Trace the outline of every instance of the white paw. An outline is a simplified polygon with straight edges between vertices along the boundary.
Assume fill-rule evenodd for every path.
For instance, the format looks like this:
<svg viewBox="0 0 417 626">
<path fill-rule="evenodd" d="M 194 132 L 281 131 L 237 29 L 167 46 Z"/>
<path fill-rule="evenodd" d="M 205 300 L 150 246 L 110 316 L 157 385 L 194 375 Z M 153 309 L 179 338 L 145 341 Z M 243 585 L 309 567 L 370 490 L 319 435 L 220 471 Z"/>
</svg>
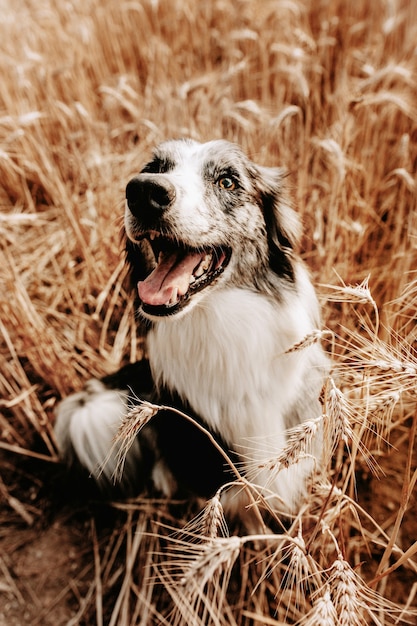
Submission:
<svg viewBox="0 0 417 626">
<path fill-rule="evenodd" d="M 117 454 L 121 444 L 114 443 L 122 418 L 127 410 L 127 392 L 106 388 L 102 382 L 96 379 L 92 379 L 88 382 L 83 390 L 68 397 L 59 404 L 56 418 L 55 431 L 58 446 L 64 459 L 70 462 L 76 458 L 96 479 L 98 483 L 113 481 L 117 467 L 118 459 Z M 130 481 L 133 477 L 134 472 L 135 460 L 140 458 L 139 444 L 136 440 L 131 447 L 126 458 L 124 473 L 120 482 Z"/>
</svg>

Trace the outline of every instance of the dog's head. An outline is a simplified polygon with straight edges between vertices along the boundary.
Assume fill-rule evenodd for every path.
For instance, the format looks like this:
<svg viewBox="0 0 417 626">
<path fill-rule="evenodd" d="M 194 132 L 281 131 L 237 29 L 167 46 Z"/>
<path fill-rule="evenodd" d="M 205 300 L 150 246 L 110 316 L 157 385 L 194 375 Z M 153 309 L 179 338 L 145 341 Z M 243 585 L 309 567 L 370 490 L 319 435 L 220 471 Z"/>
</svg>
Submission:
<svg viewBox="0 0 417 626">
<path fill-rule="evenodd" d="M 157 147 L 152 158 L 127 185 L 125 223 L 127 256 L 138 291 L 140 302 L 140 311 L 145 318 L 153 319 L 177 314 L 188 309 L 212 289 L 225 282 L 230 285 L 259 289 L 271 273 L 289 282 L 294 281 L 293 248 L 299 237 L 299 222 L 295 212 L 282 201 L 282 169 L 259 166 L 251 162 L 237 146 L 225 141 L 214 141 L 203 144 L 189 140 L 167 141 Z"/>
</svg>

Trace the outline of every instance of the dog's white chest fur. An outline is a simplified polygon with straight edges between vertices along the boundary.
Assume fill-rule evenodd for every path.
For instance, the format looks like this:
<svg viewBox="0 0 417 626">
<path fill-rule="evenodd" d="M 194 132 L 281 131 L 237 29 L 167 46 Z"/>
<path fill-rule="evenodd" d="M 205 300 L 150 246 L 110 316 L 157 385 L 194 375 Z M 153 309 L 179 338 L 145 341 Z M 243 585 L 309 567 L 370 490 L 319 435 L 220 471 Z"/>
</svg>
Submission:
<svg viewBox="0 0 417 626">
<path fill-rule="evenodd" d="M 193 410 L 204 418 L 210 428 L 221 433 L 231 446 L 251 448 L 250 440 L 256 437 L 258 452 L 265 437 L 265 446 L 271 446 L 271 436 L 279 449 L 285 440 L 285 415 L 289 413 L 298 395 L 298 389 L 303 383 L 303 360 L 300 354 L 284 354 L 288 349 L 312 330 L 311 321 L 304 308 L 295 306 L 299 298 L 295 297 L 293 306 L 280 306 L 270 298 L 251 291 L 233 288 L 214 292 L 188 314 L 179 319 L 163 320 L 157 324 L 148 337 L 149 358 L 156 382 L 178 393 L 189 402 Z"/>
</svg>

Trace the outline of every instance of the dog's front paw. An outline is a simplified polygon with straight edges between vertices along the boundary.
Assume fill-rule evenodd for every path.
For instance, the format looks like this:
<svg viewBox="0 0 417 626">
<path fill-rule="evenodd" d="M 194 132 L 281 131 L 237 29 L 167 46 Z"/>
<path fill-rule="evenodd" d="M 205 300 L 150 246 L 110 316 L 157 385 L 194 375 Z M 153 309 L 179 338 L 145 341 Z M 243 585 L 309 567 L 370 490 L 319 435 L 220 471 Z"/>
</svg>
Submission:
<svg viewBox="0 0 417 626">
<path fill-rule="evenodd" d="M 106 488 L 113 481 L 117 469 L 119 445 L 115 441 L 121 421 L 127 410 L 127 392 L 107 388 L 103 382 L 97 379 L 93 379 L 88 382 L 83 390 L 67 397 L 59 404 L 56 418 L 55 429 L 56 440 L 63 460 L 70 465 L 77 461 L 93 475 L 99 485 Z M 125 487 L 129 485 L 135 472 L 133 467 L 132 458 L 139 456 L 139 442 L 134 442 L 126 459 L 126 466 L 122 481 Z"/>
</svg>

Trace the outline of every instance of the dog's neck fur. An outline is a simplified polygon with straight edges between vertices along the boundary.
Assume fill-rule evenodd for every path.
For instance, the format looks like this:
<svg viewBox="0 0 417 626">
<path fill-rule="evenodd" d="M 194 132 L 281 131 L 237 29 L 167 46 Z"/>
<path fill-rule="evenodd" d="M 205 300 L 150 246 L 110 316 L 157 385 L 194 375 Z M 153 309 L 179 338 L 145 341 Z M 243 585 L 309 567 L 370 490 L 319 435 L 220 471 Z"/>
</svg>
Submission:
<svg viewBox="0 0 417 626">
<path fill-rule="evenodd" d="M 155 324 L 148 337 L 148 352 L 153 375 L 157 385 L 179 393 L 214 431 L 220 432 L 229 445 L 239 451 L 251 447 L 250 439 L 256 438 L 258 450 L 263 448 L 262 441 L 271 452 L 271 441 L 280 449 L 285 441 L 285 430 L 298 420 L 294 416 L 303 410 L 302 398 L 307 387 L 317 386 L 317 398 L 322 372 L 317 372 L 317 364 L 322 362 L 314 345 L 300 353 L 284 354 L 287 350 L 318 326 L 316 298 L 304 271 L 299 268 L 297 290 L 287 296 L 295 301 L 277 314 L 275 302 L 270 298 L 246 289 L 232 288 L 214 290 L 187 314 L 178 319 L 165 319 Z M 318 417 L 313 406 L 311 417 Z M 310 367 L 314 358 L 315 368 Z M 299 364 L 304 359 L 304 368 Z"/>
</svg>

